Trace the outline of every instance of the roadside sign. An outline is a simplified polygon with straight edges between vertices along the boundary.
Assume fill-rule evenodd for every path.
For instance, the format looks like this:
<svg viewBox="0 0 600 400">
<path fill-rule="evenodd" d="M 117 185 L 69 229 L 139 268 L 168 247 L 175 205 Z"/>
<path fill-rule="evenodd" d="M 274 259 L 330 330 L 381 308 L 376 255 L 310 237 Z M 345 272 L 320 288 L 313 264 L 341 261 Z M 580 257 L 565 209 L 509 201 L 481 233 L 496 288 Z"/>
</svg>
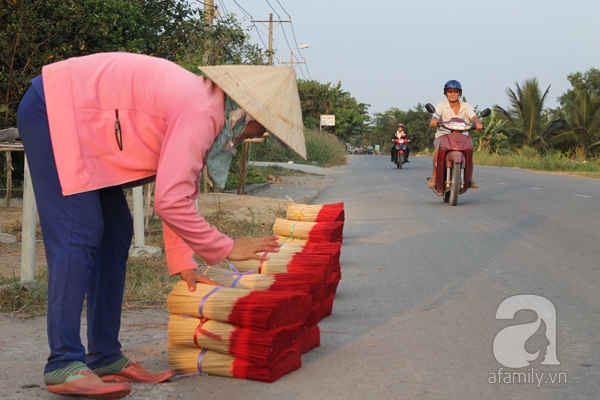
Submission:
<svg viewBox="0 0 600 400">
<path fill-rule="evenodd" d="M 320 125 L 323 126 L 335 126 L 335 115 L 321 115 L 320 118 Z"/>
</svg>

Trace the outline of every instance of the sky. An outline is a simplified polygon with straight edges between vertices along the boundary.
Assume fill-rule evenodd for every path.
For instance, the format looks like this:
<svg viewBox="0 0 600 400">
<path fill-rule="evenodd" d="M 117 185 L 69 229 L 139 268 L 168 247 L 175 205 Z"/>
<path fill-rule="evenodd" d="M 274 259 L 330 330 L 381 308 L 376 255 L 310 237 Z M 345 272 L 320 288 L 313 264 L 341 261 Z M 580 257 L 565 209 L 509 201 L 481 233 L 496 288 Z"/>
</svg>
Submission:
<svg viewBox="0 0 600 400">
<path fill-rule="evenodd" d="M 292 21 L 274 24 L 274 64 L 281 60 L 289 65 L 291 48 L 306 44 L 311 47 L 294 51 L 294 61 L 302 61 L 295 68 L 299 79 L 312 79 L 324 84 L 341 82 L 342 89 L 350 93 L 358 102 L 371 105 L 368 110 L 371 115 L 395 108 L 407 111 L 420 104 L 444 101 L 443 88 L 445 82 L 453 78 L 461 82 L 464 95 L 469 103 L 482 109 L 497 104 L 505 108 L 510 106 L 506 90 L 536 77 L 542 92 L 550 86 L 546 107 L 558 107 L 557 98 L 571 87 L 566 77 L 570 74 L 600 67 L 600 0 L 513 0 L 494 1 L 484 0 L 382 0 L 378 1 L 348 0 L 213 0 L 221 15 L 234 14 L 256 44 L 266 48 L 268 41 L 268 24 L 256 21 L 267 21 L 271 12 L 275 21 Z"/>
</svg>

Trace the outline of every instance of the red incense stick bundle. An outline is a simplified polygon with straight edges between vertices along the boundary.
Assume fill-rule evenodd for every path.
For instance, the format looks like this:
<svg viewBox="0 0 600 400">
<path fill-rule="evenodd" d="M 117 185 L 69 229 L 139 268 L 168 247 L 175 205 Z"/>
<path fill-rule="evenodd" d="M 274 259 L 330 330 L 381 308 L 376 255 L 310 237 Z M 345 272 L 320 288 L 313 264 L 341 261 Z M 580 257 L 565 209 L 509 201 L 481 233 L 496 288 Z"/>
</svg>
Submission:
<svg viewBox="0 0 600 400">
<path fill-rule="evenodd" d="M 332 295 L 327 298 L 321 303 L 321 320 L 331 315 L 333 311 L 334 299 L 334 295 Z"/>
<path fill-rule="evenodd" d="M 328 253 L 332 255 L 332 271 L 340 271 L 341 242 L 317 242 L 301 239 L 279 236 L 279 241 L 283 243 L 282 249 L 285 251 L 290 251 L 312 253 Z"/>
<path fill-rule="evenodd" d="M 314 325 L 303 328 L 299 335 L 298 344 L 301 354 L 304 354 L 315 348 L 319 347 L 321 345 L 321 341 L 320 330 L 319 325 Z"/>
<path fill-rule="evenodd" d="M 267 364 L 275 360 L 278 355 L 294 345 L 305 330 L 301 324 L 297 324 L 266 331 L 259 331 L 213 320 L 205 320 L 195 317 L 171 314 L 168 327 L 169 344 L 175 346 L 197 347 L 234 355 L 236 357 L 261 364 Z"/>
<path fill-rule="evenodd" d="M 314 299 L 321 295 L 325 281 L 325 276 L 318 268 L 310 269 L 306 269 L 301 272 L 296 272 L 292 274 L 285 273 L 273 274 L 258 274 L 251 270 L 243 272 L 237 271 L 230 271 L 216 267 L 206 267 L 202 273 L 211 280 L 223 286 L 234 288 L 239 288 L 253 290 L 282 291 L 286 292 L 295 291 L 307 293 Z M 235 270 L 235 265 L 231 265 Z"/>
<path fill-rule="evenodd" d="M 259 274 L 303 273 L 310 272 L 315 272 L 321 274 L 326 279 L 330 276 L 332 271 L 331 254 L 325 253 L 315 253 L 288 251 L 284 243 L 278 253 L 268 253 L 269 260 L 265 261 L 254 260 L 238 261 L 230 262 L 240 272 L 252 271 Z"/>
<path fill-rule="evenodd" d="M 254 380 L 271 383 L 288 373 L 295 371 L 301 367 L 301 353 L 297 345 L 282 352 L 272 361 L 268 364 L 262 364 L 242 359 L 233 355 L 197 348 L 169 345 L 168 350 L 168 358 L 171 368 L 178 374 L 192 374 L 197 373 Z"/>
<path fill-rule="evenodd" d="M 307 293 L 258 291 L 243 289 L 236 289 L 197 283 L 195 292 L 190 292 L 185 281 L 179 281 L 168 296 L 167 302 L 169 312 L 173 314 L 183 314 L 220 321 L 261 330 L 267 330 L 290 325 L 304 321 L 313 301 Z"/>
<path fill-rule="evenodd" d="M 285 219 L 277 218 L 273 226 L 273 233 L 276 235 L 293 238 L 297 238 L 309 240 L 317 242 L 342 242 L 344 222 L 315 222 L 293 221 Z"/>
<path fill-rule="evenodd" d="M 344 222 L 345 218 L 344 205 L 343 201 L 337 203 L 318 205 L 294 204 L 289 204 L 286 214 L 286 219 L 295 221 L 318 222 Z"/>
</svg>

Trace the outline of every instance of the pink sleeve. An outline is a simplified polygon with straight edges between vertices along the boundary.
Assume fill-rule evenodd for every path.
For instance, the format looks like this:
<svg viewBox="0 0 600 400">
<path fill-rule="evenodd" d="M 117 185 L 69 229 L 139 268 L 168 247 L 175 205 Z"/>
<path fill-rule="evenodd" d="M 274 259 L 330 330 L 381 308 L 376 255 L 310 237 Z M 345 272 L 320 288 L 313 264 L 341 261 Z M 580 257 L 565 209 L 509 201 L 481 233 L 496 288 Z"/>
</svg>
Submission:
<svg viewBox="0 0 600 400">
<path fill-rule="evenodd" d="M 196 268 L 196 264 L 191 258 L 195 252 L 209 265 L 213 265 L 225 259 L 233 250 L 233 240 L 209 224 L 197 211 L 195 201 L 199 193 L 200 172 L 204 166 L 204 159 L 223 123 L 223 100 L 219 101 L 207 101 L 207 109 L 199 111 L 195 108 L 189 111 L 184 110 L 185 105 L 180 104 L 178 109 L 167 122 L 168 128 L 162 147 L 157 170 L 155 192 L 155 211 L 166 226 L 164 236 L 170 274 L 176 274 L 183 270 Z"/>
<path fill-rule="evenodd" d="M 176 234 L 170 229 L 168 225 L 163 222 L 163 233 L 167 263 L 170 275 L 174 275 L 179 273 L 184 270 L 193 269 L 197 269 L 197 264 L 194 258 L 194 251 Z"/>
</svg>

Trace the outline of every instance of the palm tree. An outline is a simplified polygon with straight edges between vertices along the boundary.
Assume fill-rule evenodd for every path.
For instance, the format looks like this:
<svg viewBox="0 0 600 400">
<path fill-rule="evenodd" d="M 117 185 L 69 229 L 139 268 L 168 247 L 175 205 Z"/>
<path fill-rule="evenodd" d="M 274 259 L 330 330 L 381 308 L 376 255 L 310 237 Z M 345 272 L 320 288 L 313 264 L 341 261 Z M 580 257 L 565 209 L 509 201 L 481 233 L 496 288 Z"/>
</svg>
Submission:
<svg viewBox="0 0 600 400">
<path fill-rule="evenodd" d="M 515 82 L 516 92 L 508 87 L 506 92 L 509 98 L 510 107 L 505 109 L 496 104 L 493 109 L 498 114 L 500 118 L 507 121 L 505 131 L 512 138 L 515 145 L 520 146 L 528 146 L 536 149 L 539 151 L 545 149 L 547 145 L 546 138 L 551 136 L 555 132 L 559 125 L 557 122 L 558 115 L 554 114 L 548 118 L 544 118 L 544 103 L 549 92 L 550 86 L 542 93 L 541 93 L 537 79 L 534 78 L 529 80 L 525 80 L 522 86 Z"/>
<path fill-rule="evenodd" d="M 581 159 L 585 159 L 594 148 L 600 146 L 600 96 L 589 89 L 573 89 L 569 96 L 564 98 L 564 109 L 563 114 L 566 125 L 559 134 L 552 138 L 551 143 L 558 143 L 569 140 L 575 142 L 575 153 L 577 158 Z"/>
</svg>

